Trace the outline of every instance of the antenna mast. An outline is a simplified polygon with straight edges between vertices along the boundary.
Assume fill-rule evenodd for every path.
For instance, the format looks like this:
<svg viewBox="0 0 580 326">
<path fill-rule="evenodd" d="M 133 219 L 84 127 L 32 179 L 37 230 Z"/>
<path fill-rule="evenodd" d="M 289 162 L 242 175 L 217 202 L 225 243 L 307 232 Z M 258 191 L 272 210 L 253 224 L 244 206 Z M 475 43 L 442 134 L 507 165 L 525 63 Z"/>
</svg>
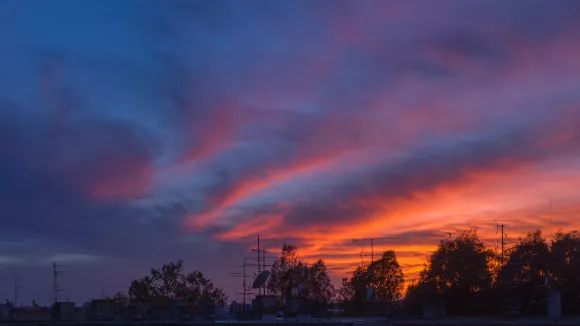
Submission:
<svg viewBox="0 0 580 326">
<path fill-rule="evenodd" d="M 501 265 L 503 268 L 504 264 L 504 255 L 505 257 L 504 250 L 504 245 L 506 244 L 504 240 L 504 224 L 499 225 L 495 219 L 494 220 L 494 221 L 496 225 L 496 235 L 499 229 L 500 231 L 501 229 L 501 243 L 500 241 L 501 247 L 501 253 L 500 257 L 501 261 Z"/>
<path fill-rule="evenodd" d="M 240 266 L 235 266 L 238 268 L 243 268 L 243 272 L 234 272 L 228 274 L 234 277 L 242 277 L 243 279 L 242 284 L 243 288 L 243 292 L 237 294 L 243 294 L 243 303 L 245 308 L 247 295 L 255 293 L 249 289 L 252 288 L 247 285 L 247 277 L 251 276 L 247 274 L 247 267 L 263 267 L 264 272 L 267 266 L 271 266 L 273 265 L 256 264 L 252 263 L 248 264 L 247 260 L 255 260 L 260 259 L 257 257 L 244 257 L 244 263 Z M 264 256 L 260 257 L 265 261 L 265 259 L 276 259 L 279 257 L 267 256 L 269 257 Z M 253 249 L 254 252 L 257 249 Z"/>
<path fill-rule="evenodd" d="M 14 307 L 17 307 L 18 303 L 18 290 L 22 287 L 18 284 L 18 280 L 17 276 L 14 276 Z"/>
<path fill-rule="evenodd" d="M 504 226 L 502 223 L 501 228 L 501 266 L 505 265 L 504 264 L 504 260 L 505 256 L 504 251 L 504 247 L 505 243 L 504 238 Z"/>
<path fill-rule="evenodd" d="M 58 294 L 61 290 L 58 284 L 58 277 L 64 275 L 64 270 L 60 270 L 56 269 L 61 266 L 56 264 L 56 262 L 53 262 L 53 281 L 54 301 L 55 305 L 58 301 Z"/>
<path fill-rule="evenodd" d="M 265 255 L 266 251 L 265 249 L 261 249 L 260 244 L 260 237 L 258 233 L 257 241 L 257 245 L 258 245 L 257 249 L 253 249 L 250 251 L 255 252 L 257 252 L 257 256 L 258 260 L 257 264 L 258 270 L 258 275 L 260 275 L 262 271 L 262 270 L 266 270 L 266 265 L 265 263 L 266 257 Z M 263 292 L 264 296 L 266 293 L 266 288 L 265 283 L 261 288 L 262 290 L 258 289 L 258 295 L 261 295 L 263 290 Z"/>
<path fill-rule="evenodd" d="M 501 265 L 503 268 L 505 261 L 505 254 L 506 250 L 511 250 L 514 248 L 513 246 L 506 249 L 505 245 L 511 244 L 515 244 L 517 242 L 511 241 L 510 242 L 508 236 L 505 232 L 505 228 L 504 224 L 499 225 L 494 218 L 494 222 L 496 223 L 496 234 L 500 229 L 501 231 Z M 509 260 L 508 263 L 509 265 Z"/>
<path fill-rule="evenodd" d="M 505 255 L 504 256 L 503 246 L 505 245 L 505 241 L 503 239 L 503 223 L 501 226 L 501 264 L 503 267 L 503 262 Z"/>
<path fill-rule="evenodd" d="M 552 207 L 552 203 L 551 194 L 549 198 L 550 212 L 550 237 L 552 238 L 551 242 L 553 246 L 554 237 L 553 228 L 553 218 Z"/>
<path fill-rule="evenodd" d="M 248 291 L 247 282 L 247 275 L 248 277 L 246 270 L 247 264 L 247 260 L 253 258 L 248 257 L 244 257 L 244 260 L 243 265 L 239 266 L 235 266 L 237 267 L 241 267 L 243 268 L 243 272 L 238 272 L 230 273 L 231 276 L 237 277 L 241 277 L 243 278 L 242 283 L 242 292 L 237 294 L 242 294 L 243 296 L 243 309 L 245 309 L 246 305 L 246 301 L 247 295 L 251 293 Z"/>
<path fill-rule="evenodd" d="M 243 270 L 243 308 L 245 311 L 246 307 L 246 299 L 247 294 L 246 275 L 246 263 L 247 259 L 248 258 L 244 257 Z"/>
</svg>

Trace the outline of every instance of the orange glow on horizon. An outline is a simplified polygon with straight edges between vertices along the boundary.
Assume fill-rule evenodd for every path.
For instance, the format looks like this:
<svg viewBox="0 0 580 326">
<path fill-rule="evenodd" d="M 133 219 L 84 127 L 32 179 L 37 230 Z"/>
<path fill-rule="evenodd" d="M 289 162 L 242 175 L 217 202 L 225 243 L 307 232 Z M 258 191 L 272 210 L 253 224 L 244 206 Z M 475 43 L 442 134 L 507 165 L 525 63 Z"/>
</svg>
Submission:
<svg viewBox="0 0 580 326">
<path fill-rule="evenodd" d="M 407 280 L 416 279 L 428 255 L 437 247 L 439 241 L 448 237 L 448 231 L 454 237 L 458 229 L 473 227 L 478 229 L 480 237 L 489 248 L 496 249 L 498 238 L 495 228 L 494 219 L 506 225 L 509 235 L 514 239 L 538 228 L 543 228 L 545 233 L 549 233 L 548 216 L 553 213 L 560 222 L 552 228 L 555 233 L 557 226 L 567 223 L 570 228 L 580 226 L 573 217 L 580 212 L 580 205 L 574 201 L 574 197 L 580 196 L 580 174 L 572 168 L 545 171 L 526 163 L 501 171 L 470 170 L 458 180 L 403 198 L 394 198 L 388 201 L 363 201 L 365 205 L 380 208 L 382 213 L 331 225 L 319 226 L 312 219 L 313 227 L 299 228 L 285 226 L 283 216 L 276 216 L 273 221 L 266 222 L 261 216 L 255 223 L 251 218 L 237 226 L 230 232 L 216 238 L 234 241 L 237 234 L 247 236 L 255 234 L 255 230 L 248 226 L 258 223 L 262 239 L 271 241 L 282 238 L 296 238 L 316 244 L 299 249 L 299 254 L 306 262 L 312 262 L 320 258 L 324 259 L 335 280 L 347 275 L 361 263 L 360 252 L 370 254 L 370 243 L 352 244 L 352 238 L 389 237 L 397 234 L 431 232 L 434 237 L 404 237 L 394 240 L 375 243 L 375 258 L 384 250 L 393 249 L 397 254 Z M 551 214 L 548 204 L 539 202 L 549 190 L 555 188 L 568 192 L 570 199 L 559 202 Z M 561 174 L 569 175 L 562 179 Z M 363 257 L 367 262 L 370 257 Z"/>
</svg>

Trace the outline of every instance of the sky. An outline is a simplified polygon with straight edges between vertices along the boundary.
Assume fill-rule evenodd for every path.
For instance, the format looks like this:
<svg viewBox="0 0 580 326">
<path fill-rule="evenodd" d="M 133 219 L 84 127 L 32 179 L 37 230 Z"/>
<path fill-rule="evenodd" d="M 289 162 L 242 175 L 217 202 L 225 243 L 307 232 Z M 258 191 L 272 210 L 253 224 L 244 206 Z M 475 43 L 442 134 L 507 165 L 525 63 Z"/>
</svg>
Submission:
<svg viewBox="0 0 580 326">
<path fill-rule="evenodd" d="M 52 262 L 57 262 L 66 273 L 59 279 L 60 297 L 79 302 L 126 290 L 131 280 L 146 275 L 151 268 L 183 257 L 187 270 L 202 270 L 234 300 L 241 289 L 241 279 L 232 277 L 256 243 L 257 233 L 271 255 L 277 255 L 284 242 L 298 246 L 301 259 L 308 262 L 323 258 L 336 282 L 369 256 L 369 241 L 352 242 L 353 238 L 388 237 L 375 242 L 375 252 L 394 248 L 408 280 L 413 279 L 439 241 L 461 229 L 476 227 L 488 247 L 497 247 L 496 223 L 503 224 L 510 240 L 541 227 L 549 238 L 557 229 L 574 230 L 580 222 L 580 2 L 573 0 L 410 0 L 218 1 L 90 0 L 0 0 L 0 293 L 12 300 L 16 276 L 20 302 L 52 302 Z"/>
</svg>

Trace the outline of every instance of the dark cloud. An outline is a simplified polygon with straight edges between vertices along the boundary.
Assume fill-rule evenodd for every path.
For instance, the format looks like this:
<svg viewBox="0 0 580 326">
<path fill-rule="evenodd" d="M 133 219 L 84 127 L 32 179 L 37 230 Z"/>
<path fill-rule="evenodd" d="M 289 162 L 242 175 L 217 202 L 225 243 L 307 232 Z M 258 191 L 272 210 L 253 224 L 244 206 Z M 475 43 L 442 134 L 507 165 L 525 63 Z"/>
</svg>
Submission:
<svg viewBox="0 0 580 326">
<path fill-rule="evenodd" d="M 126 289 L 131 279 L 146 273 L 150 267 L 160 265 L 174 259 L 185 258 L 189 269 L 196 268 L 211 274 L 207 266 L 199 263 L 209 250 L 219 250 L 227 260 L 214 263 L 225 271 L 240 253 L 237 246 L 222 246 L 215 249 L 195 243 L 185 242 L 186 234 L 182 232 L 181 221 L 186 212 L 180 204 L 168 204 L 139 207 L 131 196 L 96 196 L 91 190 L 98 184 L 109 184 L 115 188 L 121 187 L 118 181 L 143 185 L 139 178 L 150 177 L 135 172 L 151 164 L 157 154 L 157 147 L 144 131 L 131 124 L 96 122 L 69 127 L 61 132 L 59 141 L 55 141 L 55 135 L 47 132 L 47 126 L 24 120 L 3 120 L 0 124 L 0 180 L 0 194 L 1 220 L 4 226 L 0 233 L 2 241 L 10 241 L 11 245 L 4 245 L 1 254 L 4 260 L 0 265 L 2 275 L 18 275 L 20 282 L 28 286 L 21 294 L 24 298 L 50 299 L 50 259 L 56 259 L 68 273 L 61 281 L 64 295 L 79 300 L 100 296 L 103 289 L 109 294 Z M 207 235 L 199 234 L 200 241 L 208 241 Z"/>
<path fill-rule="evenodd" d="M 3 136 L 0 142 L 0 149 L 3 154 L 0 160 L 2 182 L 0 189 L 3 211 L 2 218 L 10 222 L 10 232 L 57 242 L 61 242 L 73 246 L 89 246 L 93 250 L 99 247 L 99 241 L 106 242 L 107 234 L 115 230 L 106 231 L 113 225 L 122 226 L 126 231 L 134 224 L 125 222 L 125 208 L 117 201 L 107 202 L 108 198 L 95 197 L 94 189 L 96 185 L 120 187 L 125 183 L 142 185 L 140 178 L 146 178 L 150 176 L 133 173 L 149 165 L 155 156 L 155 151 L 147 148 L 150 144 L 138 141 L 128 125 L 99 128 L 87 131 L 91 126 L 81 126 L 82 131 L 87 132 L 90 136 L 82 133 L 70 135 L 71 139 L 65 146 L 55 146 L 55 138 L 43 131 L 41 126 L 30 123 L 16 126 L 14 120 L 10 124 L 2 123 L 0 129 Z"/>
<path fill-rule="evenodd" d="M 482 33 L 463 31 L 456 31 L 456 32 L 443 35 L 439 40 L 435 39 L 433 43 L 434 47 L 455 56 L 454 59 L 457 60 L 463 57 L 473 60 L 486 60 L 491 62 L 500 63 L 507 58 L 507 47 L 497 40 L 492 40 L 490 36 Z"/>
</svg>

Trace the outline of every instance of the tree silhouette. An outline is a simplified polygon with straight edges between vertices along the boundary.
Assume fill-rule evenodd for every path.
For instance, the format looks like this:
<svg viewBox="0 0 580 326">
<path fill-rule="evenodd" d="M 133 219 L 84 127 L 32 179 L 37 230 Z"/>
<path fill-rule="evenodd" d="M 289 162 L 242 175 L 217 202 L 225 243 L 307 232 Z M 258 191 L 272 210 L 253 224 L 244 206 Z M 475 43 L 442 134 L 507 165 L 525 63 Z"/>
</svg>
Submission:
<svg viewBox="0 0 580 326">
<path fill-rule="evenodd" d="M 154 296 L 159 295 L 156 287 L 153 283 L 153 279 L 149 276 L 145 276 L 145 277 L 132 281 L 129 287 L 128 293 L 130 298 L 137 301 L 144 301 Z"/>
<path fill-rule="evenodd" d="M 202 304 L 209 303 L 219 306 L 225 305 L 227 298 L 222 289 L 214 287 L 214 284 L 199 271 L 194 271 L 186 274 L 183 269 L 183 261 L 179 260 L 162 266 L 160 269 L 151 268 L 150 276 L 146 276 L 131 283 L 128 293 L 131 300 L 147 300 L 155 296 L 163 296 L 171 299 L 188 301 L 198 306 Z"/>
<path fill-rule="evenodd" d="M 341 286 L 338 291 L 338 299 L 343 302 L 352 300 L 354 298 L 355 292 L 354 286 L 352 282 L 351 282 L 349 278 L 342 278 L 341 282 Z"/>
<path fill-rule="evenodd" d="M 349 301 L 352 303 L 358 303 L 357 307 L 362 307 L 362 304 L 366 299 L 367 288 L 371 282 L 370 282 L 368 270 L 368 266 L 362 265 L 364 266 L 358 266 L 353 272 L 352 276 L 349 278 L 344 278 L 342 281 L 342 286 L 339 291 L 341 298 L 345 301 Z"/>
<path fill-rule="evenodd" d="M 327 268 L 323 260 L 319 259 L 318 261 L 308 268 L 308 271 L 306 276 L 304 289 L 306 299 L 315 302 L 325 304 L 329 304 L 335 293 L 335 289 L 327 272 Z"/>
<path fill-rule="evenodd" d="M 409 285 L 404 299 L 411 312 L 418 313 L 425 300 L 442 299 L 446 302 L 449 314 L 470 314 L 499 313 L 503 299 L 515 299 L 522 300 L 523 314 L 547 314 L 547 290 L 555 289 L 561 292 L 563 314 L 578 314 L 580 310 L 580 238 L 575 231 L 565 233 L 560 230 L 556 233 L 550 246 L 540 230 L 528 233 L 525 237 L 521 238 L 515 246 L 506 250 L 508 260 L 501 267 L 499 256 L 486 249 L 479 239 L 475 230 L 460 231 L 456 238 L 443 240 L 420 273 L 419 280 Z M 340 293 L 345 296 L 351 296 L 355 293 L 354 284 L 343 281 L 344 286 Z"/>
<path fill-rule="evenodd" d="M 344 278 L 342 281 L 342 286 L 339 292 L 340 297 L 344 302 L 345 309 L 348 313 L 355 314 L 362 313 L 367 297 L 367 290 L 371 285 L 374 289 L 375 299 L 383 302 L 388 305 L 399 299 L 403 293 L 404 287 L 404 282 L 403 273 L 395 255 L 394 251 L 385 251 L 382 255 L 380 259 L 369 264 L 357 267 L 350 278 Z"/>
<path fill-rule="evenodd" d="M 529 233 L 519 241 L 510 253 L 508 263 L 513 263 L 520 266 L 515 276 L 515 280 L 523 283 L 540 285 L 544 283 L 544 279 L 550 268 L 551 258 L 550 249 L 540 230 L 536 230 L 535 232 Z"/>
<path fill-rule="evenodd" d="M 115 308 L 115 310 L 120 310 L 124 308 L 128 305 L 129 299 L 125 293 L 121 292 L 117 292 L 113 297 L 108 297 L 104 298 L 107 299 L 112 300 Z"/>
<path fill-rule="evenodd" d="M 447 304 L 448 312 L 452 314 L 468 314 L 479 313 L 484 309 L 492 309 L 488 307 L 484 307 L 487 300 L 484 300 L 490 292 L 494 276 L 491 262 L 496 258 L 494 252 L 485 248 L 475 229 L 460 230 L 455 239 L 442 240 L 437 249 L 431 256 L 425 267 L 421 272 L 419 281 L 407 290 L 407 303 L 411 306 L 420 306 L 422 303 L 411 300 L 432 300 L 443 299 Z"/>
<path fill-rule="evenodd" d="M 369 280 L 374 289 L 376 299 L 392 303 L 400 298 L 403 293 L 404 287 L 404 279 L 402 270 L 397 260 L 395 252 L 391 250 L 385 251 L 379 260 L 373 262 L 368 266 Z"/>
<path fill-rule="evenodd" d="M 303 280 L 303 270 L 305 266 L 302 262 L 299 261 L 297 253 L 297 249 L 295 246 L 284 244 L 282 248 L 282 253 L 281 258 L 275 261 L 272 266 L 270 276 L 267 284 L 267 288 L 269 292 L 279 297 L 283 301 L 284 301 L 295 292 L 298 286 Z"/>
<path fill-rule="evenodd" d="M 575 231 L 564 233 L 559 229 L 555 236 L 551 247 L 552 257 L 552 261 L 551 272 L 555 279 L 562 293 L 562 312 L 565 314 L 578 314 L 580 311 L 580 304 L 579 300 L 580 296 L 580 239 Z"/>
<path fill-rule="evenodd" d="M 282 248 L 282 253 L 281 258 L 275 261 L 271 269 L 271 274 L 267 284 L 267 288 L 269 292 L 279 297 L 282 302 L 286 302 L 289 297 L 293 295 L 298 295 L 297 290 L 300 284 L 303 290 L 302 296 L 312 303 L 327 304 L 331 301 L 334 295 L 334 289 L 325 264 L 323 260 L 319 260 L 309 267 L 308 265 L 300 261 L 295 246 L 284 244 Z"/>
<path fill-rule="evenodd" d="M 508 261 L 503 267 L 500 272 L 499 279 L 502 285 L 501 289 L 504 295 L 516 297 L 521 299 L 526 313 L 545 313 L 545 300 L 547 295 L 546 291 L 545 282 L 550 270 L 551 260 L 550 248 L 547 243 L 540 230 L 536 230 L 527 234 L 524 238 L 520 238 L 519 242 L 510 251 Z"/>
</svg>

